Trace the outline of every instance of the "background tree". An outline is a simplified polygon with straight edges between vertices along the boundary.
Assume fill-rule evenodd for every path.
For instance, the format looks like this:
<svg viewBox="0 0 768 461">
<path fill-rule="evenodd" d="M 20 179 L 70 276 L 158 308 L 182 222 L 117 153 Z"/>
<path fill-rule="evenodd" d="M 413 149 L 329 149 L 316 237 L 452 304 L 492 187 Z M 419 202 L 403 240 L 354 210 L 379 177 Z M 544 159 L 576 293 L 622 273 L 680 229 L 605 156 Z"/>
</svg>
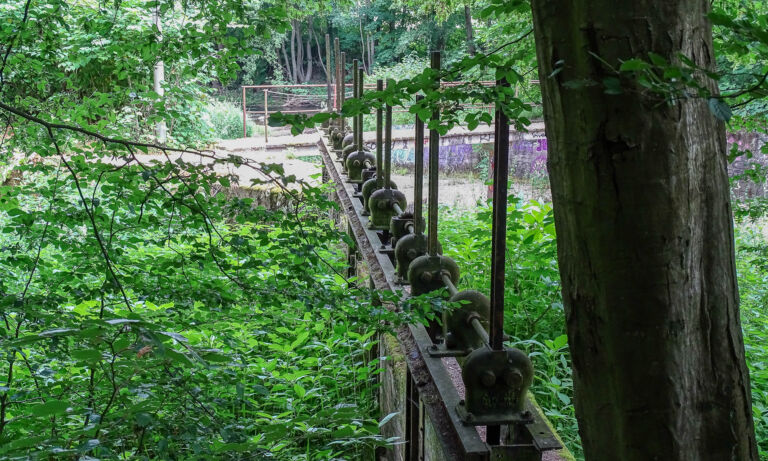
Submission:
<svg viewBox="0 0 768 461">
<path fill-rule="evenodd" d="M 724 123 L 711 114 L 706 98 L 665 98 L 625 76 L 616 76 L 616 69 L 639 56 L 674 64 L 685 58 L 703 70 L 714 70 L 715 60 L 707 2 L 699 0 L 657 1 L 574 1 L 569 3 L 534 0 L 532 6 L 549 150 L 548 163 L 558 239 L 558 252 L 569 341 L 573 360 L 575 402 L 586 459 L 757 460 L 750 397 L 750 384 L 744 357 L 734 262 L 733 230 L 727 178 Z M 718 105 L 716 84 L 710 80 L 702 85 L 711 91 L 710 105 Z"/>
</svg>

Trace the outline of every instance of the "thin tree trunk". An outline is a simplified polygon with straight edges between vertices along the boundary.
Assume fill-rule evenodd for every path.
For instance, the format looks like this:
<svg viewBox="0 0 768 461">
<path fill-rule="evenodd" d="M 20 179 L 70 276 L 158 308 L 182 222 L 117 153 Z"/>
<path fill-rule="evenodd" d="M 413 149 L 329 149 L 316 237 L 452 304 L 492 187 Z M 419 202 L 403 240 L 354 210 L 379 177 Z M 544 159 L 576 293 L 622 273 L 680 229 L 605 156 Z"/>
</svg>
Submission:
<svg viewBox="0 0 768 461">
<path fill-rule="evenodd" d="M 297 59 L 295 43 L 296 35 L 296 29 L 292 20 L 291 35 L 291 42 L 290 48 L 292 69 L 291 72 L 291 80 L 295 83 L 297 82 L 299 77 L 297 71 Z"/>
<path fill-rule="evenodd" d="M 305 58 L 307 63 L 306 71 L 304 73 L 304 82 L 308 82 L 311 80 L 313 72 L 313 60 L 311 42 L 311 36 L 308 36 L 306 43 L 306 54 Z M 308 20 L 308 34 L 313 34 L 313 19 L 310 17 Z"/>
<path fill-rule="evenodd" d="M 749 381 L 739 317 L 732 221 L 726 165 L 725 126 L 709 112 L 706 99 L 688 99 L 670 105 L 641 88 L 632 78 L 622 78 L 622 94 L 605 94 L 604 79 L 617 77 L 602 61 L 618 68 L 623 60 L 656 53 L 674 63 L 682 52 L 704 68 L 714 68 L 711 26 L 707 20 L 708 0 L 532 0 L 532 7 L 549 151 L 548 161 L 557 233 L 559 263 L 569 342 L 573 363 L 574 399 L 586 460 L 757 461 Z M 563 70 L 550 78 L 557 62 Z"/>
<path fill-rule="evenodd" d="M 474 40 L 474 34 L 472 22 L 471 7 L 468 2 L 464 7 L 465 29 L 466 35 L 467 51 L 470 56 L 474 56 L 476 54 L 476 50 Z"/>
<path fill-rule="evenodd" d="M 362 16 L 359 8 L 358 10 L 359 27 L 361 42 L 361 50 L 362 54 L 361 58 L 361 62 L 363 66 L 364 72 L 369 73 L 367 69 L 367 65 L 366 54 L 367 43 L 364 37 L 362 22 Z"/>
<path fill-rule="evenodd" d="M 318 59 L 321 65 L 324 74 L 327 76 L 329 75 L 328 72 L 326 65 L 323 59 L 323 54 L 317 35 L 314 31 L 315 30 L 310 29 L 315 41 L 317 47 L 317 51 Z"/>
<path fill-rule="evenodd" d="M 372 74 L 375 60 L 375 47 L 374 38 L 370 36 L 369 37 L 368 39 L 369 45 L 368 57 L 369 61 L 369 67 L 368 65 L 369 74 Z"/>
<path fill-rule="evenodd" d="M 293 82 L 294 80 L 292 73 L 292 69 L 290 63 L 290 61 L 287 55 L 286 49 L 284 43 L 281 43 L 281 53 L 283 57 L 286 70 L 286 77 L 288 80 Z"/>
<path fill-rule="evenodd" d="M 301 27 L 301 23 L 298 20 L 294 21 L 296 32 L 296 51 L 297 49 L 296 65 L 297 83 L 302 83 L 305 81 L 304 70 L 304 46 Z"/>
</svg>

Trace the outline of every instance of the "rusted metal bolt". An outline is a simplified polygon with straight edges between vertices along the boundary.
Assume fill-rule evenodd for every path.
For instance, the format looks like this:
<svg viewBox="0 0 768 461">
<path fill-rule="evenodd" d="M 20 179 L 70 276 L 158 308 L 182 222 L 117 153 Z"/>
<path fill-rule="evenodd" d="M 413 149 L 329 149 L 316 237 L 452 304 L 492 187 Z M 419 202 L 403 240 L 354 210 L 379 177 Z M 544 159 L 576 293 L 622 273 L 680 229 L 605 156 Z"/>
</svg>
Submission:
<svg viewBox="0 0 768 461">
<path fill-rule="evenodd" d="M 506 371 L 504 378 L 506 383 L 506 384 L 512 387 L 519 387 L 522 383 L 523 377 L 521 372 L 516 369 Z"/>
<path fill-rule="evenodd" d="M 489 387 L 493 386 L 496 382 L 496 376 L 491 370 L 487 370 L 483 372 L 481 377 L 481 381 L 485 386 Z"/>
</svg>

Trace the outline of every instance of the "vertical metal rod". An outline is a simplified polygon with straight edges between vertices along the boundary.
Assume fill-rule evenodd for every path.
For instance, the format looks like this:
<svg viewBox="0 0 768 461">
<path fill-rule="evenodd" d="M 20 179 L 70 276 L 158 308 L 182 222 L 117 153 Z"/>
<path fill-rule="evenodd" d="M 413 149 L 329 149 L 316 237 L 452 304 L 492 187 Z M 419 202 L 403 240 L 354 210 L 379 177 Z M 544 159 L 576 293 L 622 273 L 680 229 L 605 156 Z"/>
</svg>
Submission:
<svg viewBox="0 0 768 461">
<path fill-rule="evenodd" d="M 364 143 L 363 136 L 364 131 L 363 129 L 364 117 L 362 111 L 358 116 L 358 127 L 359 131 L 357 147 L 357 151 L 362 152 Z M 358 98 L 362 99 L 364 92 L 364 74 L 365 76 L 364 68 L 360 68 L 358 71 Z"/>
<path fill-rule="evenodd" d="M 383 141 L 383 111 L 381 107 L 378 107 L 376 113 L 376 157 L 377 163 L 376 168 L 377 188 L 381 190 L 384 186 L 383 159 L 382 160 Z M 377 91 L 383 91 L 383 80 L 379 79 L 376 84 Z"/>
<path fill-rule="evenodd" d="M 509 160 L 509 120 L 497 102 L 496 117 L 497 132 L 495 141 L 493 213 L 491 277 L 492 281 L 490 301 L 491 301 L 491 322 L 490 326 L 491 346 L 494 350 L 502 350 L 503 344 L 504 297 L 505 279 L 506 227 Z M 507 80 L 499 80 L 496 85 L 504 87 L 509 87 Z"/>
<path fill-rule="evenodd" d="M 340 58 L 339 39 L 337 36 L 334 40 L 334 55 L 335 77 L 335 87 L 334 85 L 335 93 L 335 103 L 336 111 L 340 112 L 341 108 L 339 87 L 340 81 Z M 338 128 L 342 128 L 340 117 L 336 122 Z"/>
<path fill-rule="evenodd" d="M 439 177 L 438 173 L 439 165 L 439 133 L 434 129 L 430 129 L 429 134 L 429 165 L 428 178 L 429 182 L 428 187 L 428 218 L 429 224 L 427 246 L 427 251 L 430 256 L 436 256 L 438 243 L 437 229 L 438 219 L 438 183 Z M 439 72 L 441 65 L 441 55 L 439 51 L 433 51 L 431 54 L 431 68 Z M 436 104 L 431 119 L 434 122 L 439 120 L 440 114 Z M 435 90 L 439 90 L 439 78 L 437 78 L 435 84 Z"/>
<path fill-rule="evenodd" d="M 509 161 L 509 121 L 502 109 L 502 105 L 497 102 L 495 116 L 494 168 L 493 173 L 493 203 L 491 280 L 490 301 L 490 336 L 489 340 L 491 348 L 495 350 L 503 350 L 504 298 L 505 278 L 506 232 L 507 202 Z M 500 443 L 500 426 L 487 426 L 486 440 L 489 445 L 496 445 Z M 497 81 L 497 87 L 508 87 L 508 82 L 504 79 Z"/>
<path fill-rule="evenodd" d="M 352 74 L 353 82 L 352 86 L 353 92 L 353 98 L 358 98 L 359 84 L 359 74 L 358 70 L 359 66 L 359 61 L 356 59 L 354 59 L 352 65 Z M 356 115 L 353 119 L 353 143 L 356 147 L 359 143 L 358 140 L 360 136 L 359 118 Z"/>
<path fill-rule="evenodd" d="M 346 67 L 345 69 L 346 61 L 346 53 L 341 51 L 340 56 L 340 91 L 340 111 L 343 106 L 344 102 L 346 98 Z M 340 129 L 343 133 L 345 126 L 345 121 L 344 117 L 340 117 Z"/>
<path fill-rule="evenodd" d="M 264 93 L 264 130 L 265 144 L 268 143 L 268 90 L 265 89 L 263 93 Z"/>
<path fill-rule="evenodd" d="M 390 189 L 391 181 L 391 162 L 392 140 L 392 107 L 387 103 L 385 118 L 386 118 L 385 125 L 384 166 L 384 189 Z"/>
<path fill-rule="evenodd" d="M 242 89 L 242 98 L 243 120 L 243 138 L 247 138 L 247 123 L 246 102 L 246 89 L 244 86 Z"/>
<path fill-rule="evenodd" d="M 424 123 L 417 115 L 415 121 L 415 156 L 414 163 L 414 212 L 415 234 L 422 235 L 423 209 L 423 185 L 424 163 Z M 423 95 L 419 95 L 415 98 L 417 103 L 423 99 Z"/>
<path fill-rule="evenodd" d="M 326 60 L 326 69 L 327 91 L 327 111 L 331 113 L 333 104 L 332 93 L 332 84 L 331 61 L 331 47 L 330 34 L 326 33 L 325 36 Z"/>
</svg>

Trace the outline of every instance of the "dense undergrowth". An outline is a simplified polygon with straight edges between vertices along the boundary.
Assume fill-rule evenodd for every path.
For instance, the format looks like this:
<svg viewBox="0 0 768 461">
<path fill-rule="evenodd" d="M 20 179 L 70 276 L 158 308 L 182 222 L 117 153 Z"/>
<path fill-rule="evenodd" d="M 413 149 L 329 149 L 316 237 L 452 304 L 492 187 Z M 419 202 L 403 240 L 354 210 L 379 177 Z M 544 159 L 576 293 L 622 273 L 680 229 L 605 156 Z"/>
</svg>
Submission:
<svg viewBox="0 0 768 461">
<path fill-rule="evenodd" d="M 579 460 L 583 458 L 572 399 L 573 393 L 570 362 L 557 264 L 554 222 L 551 205 L 534 202 L 511 201 L 508 210 L 505 332 L 511 336 L 510 345 L 527 351 L 534 362 L 536 377 L 531 391 L 567 446 Z M 764 220 L 737 220 L 736 229 L 737 263 L 745 345 L 752 387 L 753 411 L 761 460 L 768 460 L 768 345 L 764 342 L 768 331 L 768 314 L 765 309 L 768 304 L 768 246 L 764 232 Z M 445 253 L 454 258 L 462 269 L 460 287 L 475 289 L 488 293 L 490 285 L 491 208 L 484 206 L 471 213 L 447 209 L 442 210 L 439 230 Z"/>
<path fill-rule="evenodd" d="M 114 165 L 87 164 L 91 186 L 83 190 L 113 269 L 108 268 L 92 228 L 88 225 L 75 183 L 55 163 L 29 165 L 22 182 L 0 187 L 0 344 L 0 459 L 371 459 L 374 447 L 380 443 L 376 402 L 376 313 L 338 274 L 345 260 L 337 249 L 340 235 L 325 217 L 332 205 L 317 195 L 310 205 L 283 212 L 270 212 L 244 199 L 228 200 L 208 188 L 188 191 L 177 181 L 170 196 L 157 188 L 173 170 L 158 166 L 150 173 L 131 166 L 115 171 Z"/>
</svg>

